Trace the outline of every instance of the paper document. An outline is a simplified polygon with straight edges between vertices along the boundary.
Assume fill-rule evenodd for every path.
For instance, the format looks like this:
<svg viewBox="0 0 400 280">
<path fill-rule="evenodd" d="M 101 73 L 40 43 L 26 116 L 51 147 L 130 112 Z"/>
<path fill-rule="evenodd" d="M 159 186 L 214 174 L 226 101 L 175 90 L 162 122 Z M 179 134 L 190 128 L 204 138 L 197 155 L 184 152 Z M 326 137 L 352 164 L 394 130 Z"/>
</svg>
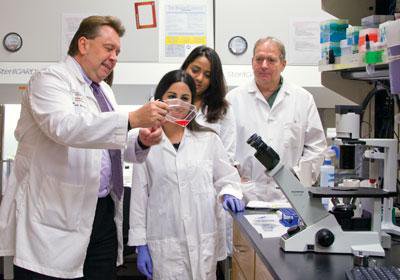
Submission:
<svg viewBox="0 0 400 280">
<path fill-rule="evenodd" d="M 286 233 L 288 228 L 282 225 L 279 221 L 277 214 L 256 214 L 254 215 L 245 215 L 245 217 L 249 222 L 257 231 L 263 238 L 266 238 L 279 237 Z"/>
<path fill-rule="evenodd" d="M 258 208 L 275 209 L 286 208 L 290 208 L 292 207 L 290 203 L 286 200 L 277 201 L 271 202 L 259 201 L 251 200 L 253 201 L 249 201 L 246 206 L 248 208 Z"/>
</svg>

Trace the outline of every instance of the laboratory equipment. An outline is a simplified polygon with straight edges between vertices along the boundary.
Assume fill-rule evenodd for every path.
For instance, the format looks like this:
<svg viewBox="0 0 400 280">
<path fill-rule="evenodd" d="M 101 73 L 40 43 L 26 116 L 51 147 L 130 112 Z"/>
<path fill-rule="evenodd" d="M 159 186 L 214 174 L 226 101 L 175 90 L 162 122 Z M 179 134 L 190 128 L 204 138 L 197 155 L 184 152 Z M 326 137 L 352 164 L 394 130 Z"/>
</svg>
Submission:
<svg viewBox="0 0 400 280">
<path fill-rule="evenodd" d="M 383 160 L 384 169 L 383 174 L 384 179 L 383 186 L 383 190 L 387 192 L 397 192 L 397 172 L 398 168 L 397 153 L 397 139 L 371 139 L 360 139 L 360 141 L 365 142 L 365 146 L 366 145 L 373 148 L 366 150 L 364 156 L 369 159 L 378 159 Z M 384 232 L 393 234 L 400 235 L 400 227 L 394 225 L 392 220 L 393 200 L 392 196 L 384 199 L 383 204 L 382 220 L 381 228 Z M 374 148 L 380 148 L 384 150 L 382 151 Z"/>
<path fill-rule="evenodd" d="M 335 118 L 336 134 L 338 138 L 344 138 L 355 139 L 359 138 L 360 126 L 360 115 L 362 110 L 361 106 L 345 105 L 335 105 Z"/>
<path fill-rule="evenodd" d="M 168 99 L 164 101 L 164 102 L 168 104 L 168 109 L 169 111 L 165 118 L 169 121 L 179 125 L 185 128 L 196 115 L 197 113 L 196 107 L 193 105 L 180 99 Z"/>
<path fill-rule="evenodd" d="M 398 267 L 390 266 L 392 267 L 385 266 L 381 266 L 377 265 L 379 266 L 367 267 L 354 267 L 346 272 L 346 279 L 351 280 L 383 280 L 381 279 L 399 280 L 400 278 L 400 270 Z"/>
<path fill-rule="evenodd" d="M 335 143 L 339 148 L 339 157 L 337 174 L 337 179 L 339 180 L 343 178 L 350 177 L 363 178 L 368 176 L 369 163 L 363 156 L 365 150 L 365 146 L 360 144 L 358 140 L 360 136 L 360 121 L 363 110 L 363 106 L 345 105 L 335 105 L 335 132 L 333 137 Z"/>
<path fill-rule="evenodd" d="M 358 190 L 350 193 L 349 196 L 356 196 L 375 197 L 374 202 L 374 214 L 372 217 L 372 227 L 371 231 L 343 231 L 333 214 L 326 211 L 322 206 L 320 202 L 321 196 L 325 195 L 334 197 L 338 197 L 342 195 L 347 196 L 347 192 L 343 192 L 340 190 L 328 188 L 305 188 L 299 181 L 291 170 L 290 170 L 281 163 L 279 155 L 260 138 L 257 134 L 253 134 L 246 142 L 256 149 L 255 157 L 262 163 L 267 170 L 266 173 L 274 179 L 297 212 L 303 223 L 303 225 L 290 230 L 281 237 L 280 244 L 284 251 L 297 252 L 311 251 L 325 253 L 332 253 L 359 254 L 380 256 L 384 256 L 385 253 L 380 243 L 380 211 L 381 205 L 380 201 L 381 197 L 392 195 L 381 190 L 366 188 L 366 190 Z"/>
<path fill-rule="evenodd" d="M 279 219 L 280 223 L 286 227 L 290 227 L 295 226 L 299 224 L 299 220 L 297 212 L 292 208 L 281 208 L 281 209 L 277 211 L 277 215 L 281 218 Z"/>
<path fill-rule="evenodd" d="M 321 164 L 320 171 L 320 187 L 334 187 L 334 183 L 335 177 L 334 175 L 335 169 L 330 158 L 325 158 L 325 159 L 322 166 Z M 328 210 L 329 198 L 322 198 L 322 203 L 325 209 Z"/>
</svg>

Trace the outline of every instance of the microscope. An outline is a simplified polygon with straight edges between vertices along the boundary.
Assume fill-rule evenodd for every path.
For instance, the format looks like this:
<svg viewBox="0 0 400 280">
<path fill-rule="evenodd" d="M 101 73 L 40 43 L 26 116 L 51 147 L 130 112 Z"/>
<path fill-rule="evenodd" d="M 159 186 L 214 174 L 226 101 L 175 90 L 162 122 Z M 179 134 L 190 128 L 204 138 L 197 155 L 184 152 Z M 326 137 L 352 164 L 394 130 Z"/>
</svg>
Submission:
<svg viewBox="0 0 400 280">
<path fill-rule="evenodd" d="M 340 151 L 339 168 L 350 169 L 354 169 L 354 175 L 361 179 L 365 179 L 373 177 L 383 178 L 383 185 L 380 180 L 373 179 L 378 182 L 378 187 L 381 187 L 385 192 L 392 193 L 397 193 L 397 178 L 398 162 L 397 149 L 398 141 L 395 139 L 373 138 L 359 138 L 360 116 L 362 110 L 361 106 L 335 105 L 336 116 L 336 134 L 333 141 L 340 146 Z M 386 233 L 400 235 L 400 228 L 392 223 L 393 197 L 387 197 L 383 199 L 383 206 L 381 218 L 381 227 L 382 235 L 386 237 L 390 241 L 390 236 L 383 234 Z M 369 212 L 375 211 L 367 204 L 368 200 L 363 199 L 361 207 Z M 368 162 L 378 162 L 373 169 Z M 385 248 L 390 248 L 390 242 L 386 242 Z M 372 175 L 365 171 L 376 173 Z"/>
<path fill-rule="evenodd" d="M 280 246 L 284 251 L 293 252 L 307 252 L 334 253 L 349 254 L 371 256 L 384 256 L 385 252 L 381 244 L 380 233 L 381 217 L 380 213 L 381 209 L 381 201 L 382 197 L 388 197 L 394 194 L 378 189 L 367 188 L 364 190 L 357 189 L 344 191 L 337 188 L 307 188 L 302 185 L 294 173 L 280 162 L 280 156 L 255 133 L 246 142 L 257 150 L 254 155 L 266 169 L 266 173 L 273 178 L 298 214 L 304 224 L 294 228 L 290 228 L 287 233 L 282 236 L 280 240 Z M 369 197 L 373 198 L 373 205 L 374 211 L 371 231 L 344 231 L 333 214 L 324 209 L 321 203 L 321 197 L 351 197 L 349 196 L 365 197 Z"/>
</svg>

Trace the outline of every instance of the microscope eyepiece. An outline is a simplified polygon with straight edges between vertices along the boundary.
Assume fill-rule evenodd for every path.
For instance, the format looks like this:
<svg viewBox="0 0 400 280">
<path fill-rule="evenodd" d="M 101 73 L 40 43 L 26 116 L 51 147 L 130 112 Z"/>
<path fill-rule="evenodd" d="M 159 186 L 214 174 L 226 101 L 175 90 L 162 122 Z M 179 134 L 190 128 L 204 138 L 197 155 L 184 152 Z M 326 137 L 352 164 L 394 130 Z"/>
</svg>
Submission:
<svg viewBox="0 0 400 280">
<path fill-rule="evenodd" d="M 262 137 L 258 136 L 256 133 L 252 135 L 247 141 L 247 143 L 257 150 L 264 144 L 265 144 L 261 138 Z"/>
<path fill-rule="evenodd" d="M 280 158 L 278 154 L 262 140 L 262 138 L 255 133 L 247 140 L 247 143 L 251 146 L 256 149 L 255 157 L 262 163 L 267 170 L 272 170 L 279 162 Z"/>
</svg>

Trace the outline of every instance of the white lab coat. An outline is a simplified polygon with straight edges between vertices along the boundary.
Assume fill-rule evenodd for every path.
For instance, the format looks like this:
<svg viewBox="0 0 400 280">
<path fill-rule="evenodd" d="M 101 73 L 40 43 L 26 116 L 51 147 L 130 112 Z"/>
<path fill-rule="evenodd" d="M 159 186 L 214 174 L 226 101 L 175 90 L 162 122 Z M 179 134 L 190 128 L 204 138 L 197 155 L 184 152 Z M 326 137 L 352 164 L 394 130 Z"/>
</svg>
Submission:
<svg viewBox="0 0 400 280">
<path fill-rule="evenodd" d="M 134 164 L 130 216 L 129 245 L 141 245 L 148 244 L 153 263 L 153 279 L 216 279 L 216 261 L 226 258 L 225 219 L 220 197 L 224 194 L 230 194 L 240 199 L 242 195 L 239 184 L 240 180 L 238 173 L 230 163 L 225 150 L 219 137 L 214 132 L 199 132 L 195 133 L 185 129 L 184 135 L 177 152 L 165 135 L 159 145 L 153 146 L 144 164 Z"/>
<path fill-rule="evenodd" d="M 196 119 L 197 123 L 204 126 L 208 127 L 214 130 L 219 136 L 228 154 L 229 159 L 233 165 L 237 162 L 234 160 L 236 149 L 236 127 L 235 118 L 231 106 L 229 106 L 226 113 L 223 118 L 214 123 L 208 122 L 205 115 L 200 109 L 197 114 Z M 206 108 L 205 114 L 207 111 L 207 106 Z"/>
<path fill-rule="evenodd" d="M 214 130 L 219 136 L 228 154 L 229 159 L 232 165 L 237 165 L 237 161 L 235 160 L 236 144 L 236 125 L 234 115 L 231 106 L 229 106 L 226 113 L 223 118 L 214 123 L 211 123 L 207 121 L 206 117 L 200 109 L 196 117 L 196 121 L 203 126 L 208 127 Z M 233 231 L 233 221 L 231 216 L 227 211 L 225 214 L 226 218 L 227 250 L 228 255 L 232 255 Z M 207 106 L 206 108 L 205 114 L 207 111 Z"/>
<path fill-rule="evenodd" d="M 72 58 L 68 57 L 65 61 L 34 73 L 29 83 L 29 91 L 23 94 L 21 114 L 15 132 L 15 137 L 19 143 L 9 184 L 0 207 L 0 255 L 14 255 L 14 264 L 32 271 L 55 277 L 66 278 L 76 278 L 83 276 L 83 266 L 91 233 L 98 195 L 102 149 L 123 149 L 127 143 L 136 143 L 133 139 L 127 140 L 127 132 L 128 114 L 115 112 L 101 113 L 91 89 L 84 80 L 81 73 Z M 116 207 L 115 215 L 119 244 L 118 264 L 122 264 L 122 198 L 119 202 L 112 193 Z M 116 105 L 112 90 L 103 81 L 101 87 L 115 109 Z M 133 144 L 129 148 L 131 155 L 135 154 Z"/>
<path fill-rule="evenodd" d="M 246 142 L 251 135 L 256 133 L 279 154 L 281 160 L 287 167 L 292 168 L 297 172 L 302 161 L 312 163 L 312 177 L 315 182 L 319 173 L 319 168 L 323 160 L 323 152 L 326 148 L 326 141 L 323 129 L 314 100 L 312 95 L 304 89 L 289 83 L 284 79 L 280 90 L 272 107 L 267 103 L 253 79 L 244 85 L 229 91 L 227 98 L 234 111 L 237 129 L 237 140 L 236 159 L 240 163 L 239 172 L 243 180 L 255 181 L 254 189 L 243 191 L 246 198 L 268 201 L 273 201 L 285 199 L 283 193 L 278 189 L 273 179 L 265 174 L 265 167 L 254 157 L 255 149 L 250 146 Z"/>
</svg>

